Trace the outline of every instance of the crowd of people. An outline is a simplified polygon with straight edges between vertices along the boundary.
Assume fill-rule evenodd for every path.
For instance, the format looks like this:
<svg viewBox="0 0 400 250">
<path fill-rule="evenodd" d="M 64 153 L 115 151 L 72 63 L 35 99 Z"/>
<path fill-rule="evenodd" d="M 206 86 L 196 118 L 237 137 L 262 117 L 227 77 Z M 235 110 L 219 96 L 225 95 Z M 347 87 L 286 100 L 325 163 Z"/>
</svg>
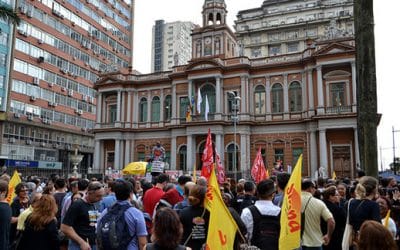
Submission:
<svg viewBox="0 0 400 250">
<path fill-rule="evenodd" d="M 210 212 L 203 206 L 207 193 L 207 179 L 200 177 L 195 181 L 189 176 L 184 175 L 174 180 L 165 174 L 159 174 L 150 182 L 145 179 L 136 178 L 114 179 L 107 177 L 103 180 L 70 178 L 66 179 L 53 175 L 45 181 L 33 176 L 24 178 L 14 189 L 15 197 L 9 205 L 7 201 L 10 177 L 4 173 L 0 178 L 0 250 L 17 250 L 32 249 L 45 250 L 148 249 L 182 250 L 189 249 L 205 249 L 210 218 Z M 346 249 L 342 243 L 349 239 L 348 248 L 361 250 L 398 249 L 400 213 L 400 193 L 395 178 L 378 179 L 365 175 L 359 170 L 359 177 L 355 180 L 344 179 L 336 180 L 320 178 L 314 181 L 310 179 L 304 178 L 301 185 L 301 249 Z M 281 207 L 285 196 L 284 191 L 291 175 L 283 172 L 257 183 L 250 180 L 237 180 L 229 179 L 220 186 L 221 196 L 238 227 L 233 249 L 257 249 L 279 249 L 279 244 Z M 350 237 L 347 230 L 350 225 L 352 229 Z"/>
</svg>

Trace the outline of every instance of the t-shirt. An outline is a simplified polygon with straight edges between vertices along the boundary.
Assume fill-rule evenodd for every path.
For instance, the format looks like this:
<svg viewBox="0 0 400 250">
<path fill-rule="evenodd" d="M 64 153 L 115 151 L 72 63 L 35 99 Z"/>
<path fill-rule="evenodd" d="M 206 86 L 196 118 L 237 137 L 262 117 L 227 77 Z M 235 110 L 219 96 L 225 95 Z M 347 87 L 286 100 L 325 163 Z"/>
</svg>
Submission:
<svg viewBox="0 0 400 250">
<path fill-rule="evenodd" d="M 11 203 L 12 217 L 19 217 L 20 213 L 21 213 L 26 209 L 29 207 L 29 203 L 22 204 L 21 205 L 20 200 L 18 197 Z M 13 223 L 12 225 L 11 223 L 10 236 L 10 242 L 14 242 L 16 234 L 17 228 L 17 223 Z"/>
<path fill-rule="evenodd" d="M 73 202 L 68 210 L 62 223 L 66 225 L 71 226 L 80 237 L 86 241 L 87 238 L 92 246 L 94 243 L 95 245 L 97 220 L 98 216 L 98 211 L 94 204 L 87 203 L 83 200 L 78 200 Z"/>
<path fill-rule="evenodd" d="M 143 203 L 144 211 L 150 215 L 150 217 L 153 217 L 153 212 L 156 205 L 160 200 L 163 195 L 164 195 L 164 191 L 161 189 L 157 187 L 153 187 L 147 191 L 146 192 L 143 198 Z"/>
<path fill-rule="evenodd" d="M 9 204 L 4 202 L 0 202 L 0 250 L 8 250 L 9 244 L 9 238 L 11 217 L 12 213 Z"/>
<path fill-rule="evenodd" d="M 197 250 L 201 249 L 202 245 L 206 242 L 209 222 L 209 218 L 210 214 L 209 214 L 208 210 L 202 207 L 193 206 L 189 206 L 181 210 L 179 214 L 181 222 L 183 226 L 183 234 L 181 242 L 184 245 L 187 240 L 186 246 L 192 248 L 193 250 Z"/>
<path fill-rule="evenodd" d="M 61 222 L 61 216 L 62 204 L 63 200 L 66 195 L 66 193 L 64 192 L 57 192 L 53 195 L 54 197 L 58 208 L 56 216 L 57 220 L 57 225 L 59 229 Z"/>
<path fill-rule="evenodd" d="M 360 228 L 363 222 L 367 220 L 374 220 L 380 223 L 381 223 L 380 211 L 378 203 L 374 201 L 366 199 L 361 200 L 357 199 L 352 199 L 350 202 L 350 209 L 349 224 L 353 226 L 353 230 L 357 232 Z M 347 204 L 346 207 L 347 208 Z M 346 210 L 347 213 L 347 209 Z"/>
<path fill-rule="evenodd" d="M 143 214 L 141 211 L 133 207 L 131 207 L 125 211 L 125 220 L 127 223 L 129 231 L 129 235 L 134 236 L 133 238 L 129 244 L 127 250 L 134 250 L 139 249 L 138 237 L 146 237 L 147 235 L 147 231 L 145 222 Z M 98 221 L 100 221 L 102 217 L 106 214 L 108 209 L 106 208 L 101 214 L 99 218 L 98 217 Z M 118 201 L 118 204 L 122 205 L 128 203 L 128 201 Z"/>
</svg>

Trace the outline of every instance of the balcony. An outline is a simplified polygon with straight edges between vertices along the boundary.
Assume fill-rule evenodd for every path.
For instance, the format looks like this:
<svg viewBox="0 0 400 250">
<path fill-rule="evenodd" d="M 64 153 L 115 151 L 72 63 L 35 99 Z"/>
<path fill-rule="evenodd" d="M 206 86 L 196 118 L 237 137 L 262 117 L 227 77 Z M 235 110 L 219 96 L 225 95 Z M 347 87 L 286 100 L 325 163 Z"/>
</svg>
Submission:
<svg viewBox="0 0 400 250">
<path fill-rule="evenodd" d="M 326 107 L 326 114 L 337 114 L 350 113 L 354 112 L 352 110 L 352 106 L 338 106 L 334 107 Z"/>
</svg>

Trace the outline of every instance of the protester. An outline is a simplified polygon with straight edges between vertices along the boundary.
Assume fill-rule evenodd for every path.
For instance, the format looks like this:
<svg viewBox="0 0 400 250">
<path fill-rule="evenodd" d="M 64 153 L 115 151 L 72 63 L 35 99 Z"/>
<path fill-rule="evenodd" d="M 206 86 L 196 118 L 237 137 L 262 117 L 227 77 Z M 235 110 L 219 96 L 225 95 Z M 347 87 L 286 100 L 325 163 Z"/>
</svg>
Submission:
<svg viewBox="0 0 400 250">
<path fill-rule="evenodd" d="M 244 238 L 247 233 L 247 229 L 246 226 L 242 220 L 240 216 L 234 208 L 229 205 L 233 202 L 231 202 L 231 198 L 229 194 L 227 193 L 222 193 L 222 196 L 223 200 L 229 211 L 236 223 L 240 232 L 237 232 L 235 236 L 234 247 L 233 249 L 238 250 L 240 250 L 240 245 L 244 243 L 246 243 L 246 239 Z"/>
<path fill-rule="evenodd" d="M 335 186 L 331 186 L 324 189 L 323 195 L 323 201 L 329 210 L 332 214 L 335 222 L 335 228 L 332 234 L 329 244 L 324 245 L 323 248 L 325 250 L 339 250 L 342 248 L 341 244 L 343 237 L 346 221 L 346 212 L 343 207 L 339 207 L 340 196 L 338 191 Z M 322 226 L 322 230 L 323 234 L 327 234 L 327 226 L 324 220 L 321 224 Z"/>
<path fill-rule="evenodd" d="M 127 181 L 119 179 L 113 182 L 113 190 L 115 194 L 116 203 L 105 209 L 99 217 L 97 229 L 97 236 L 98 248 L 106 250 L 110 249 L 110 245 L 117 246 L 114 248 L 131 250 L 142 249 L 146 243 L 147 232 L 144 218 L 142 212 L 131 205 L 132 196 L 134 195 L 133 190 L 133 185 Z M 116 228 L 115 232 L 111 232 L 109 229 L 113 222 L 120 225 L 114 225 Z M 109 242 L 114 238 L 118 242 Z"/>
<path fill-rule="evenodd" d="M 195 185 L 197 185 L 193 182 L 190 181 L 186 183 L 184 187 L 184 200 L 180 202 L 178 202 L 173 208 L 179 215 L 180 210 L 181 210 L 186 207 L 189 206 L 188 198 L 191 188 Z"/>
<path fill-rule="evenodd" d="M 187 207 L 181 210 L 179 214 L 181 222 L 183 226 L 183 237 L 180 243 L 191 248 L 195 250 L 201 249 L 206 242 L 208 230 L 209 220 L 210 214 L 208 210 L 204 207 L 204 202 L 207 190 L 206 187 L 199 185 L 194 185 L 191 190 L 188 198 L 190 206 Z"/>
<path fill-rule="evenodd" d="M 4 181 L 5 180 L 0 180 L 0 250 L 8 250 L 9 248 L 10 229 L 12 212 L 10 207 L 6 199 L 7 198 L 8 190 L 8 182 Z"/>
<path fill-rule="evenodd" d="M 377 188 L 378 182 L 374 177 L 368 176 L 364 176 L 360 178 L 355 190 L 356 199 L 350 200 L 348 204 L 349 208 L 349 222 L 353 227 L 353 231 L 357 233 L 360 229 L 363 222 L 367 220 L 374 220 L 380 223 L 381 219 L 379 205 L 373 200 L 377 192 Z"/>
<path fill-rule="evenodd" d="M 87 191 L 89 183 L 89 181 L 85 179 L 79 179 L 77 183 L 78 190 L 76 191 L 82 194 L 80 195 L 83 197 L 84 197 Z M 62 221 L 65 216 L 71 204 L 72 200 L 68 199 L 67 198 L 63 204 L 63 207 L 61 213 L 61 215 Z M 75 193 L 74 191 L 73 193 Z"/>
<path fill-rule="evenodd" d="M 103 185 L 99 182 L 91 182 L 88 187 L 87 193 L 83 198 L 72 203 L 66 214 L 64 219 L 61 225 L 61 231 L 70 239 L 68 250 L 87 250 L 95 248 L 96 232 L 95 230 L 97 223 L 98 208 L 96 208 L 95 203 L 99 202 L 102 198 L 104 194 L 104 190 Z"/>
<path fill-rule="evenodd" d="M 324 245 L 328 245 L 335 227 L 335 222 L 332 214 L 327 207 L 322 201 L 318 199 L 313 197 L 316 190 L 314 183 L 308 179 L 303 179 L 301 186 L 302 190 L 301 195 L 301 202 L 302 206 L 301 210 L 304 215 L 304 230 L 302 233 L 302 239 L 301 241 L 303 250 L 314 249 L 320 249 L 324 243 Z M 321 229 L 321 218 L 327 223 L 327 233 L 323 236 Z"/>
<path fill-rule="evenodd" d="M 99 212 L 103 212 L 105 209 L 110 207 L 117 201 L 116 196 L 114 190 L 114 182 L 112 181 L 108 181 L 106 191 L 106 195 L 100 202 Z"/>
<path fill-rule="evenodd" d="M 145 249 L 148 250 L 189 250 L 192 249 L 179 244 L 182 238 L 183 231 L 183 227 L 178 216 L 175 211 L 167 207 L 165 207 L 158 210 L 155 215 L 154 220 L 152 233 L 152 243 L 146 244 Z"/>
<path fill-rule="evenodd" d="M 28 217 L 29 216 L 30 216 L 33 211 L 34 207 L 36 206 L 38 202 L 41 198 L 42 197 L 42 193 L 36 192 L 34 193 L 33 193 L 30 199 L 30 205 L 27 210 L 26 208 L 18 217 L 17 228 L 18 231 L 23 231 L 25 228 L 25 222 Z"/>
<path fill-rule="evenodd" d="M 257 199 L 254 195 L 255 195 L 256 189 L 254 182 L 250 181 L 246 181 L 244 184 L 244 195 L 239 195 L 235 198 L 232 201 L 232 207 L 236 210 L 239 215 L 241 214 L 243 209 L 252 205 L 254 205 Z"/>
<path fill-rule="evenodd" d="M 278 249 L 280 229 L 280 208 L 272 203 L 275 191 L 274 183 L 271 179 L 267 179 L 258 183 L 257 188 L 257 195 L 259 199 L 255 203 L 255 204 L 243 209 L 241 216 L 242 221 L 244 222 L 247 228 L 247 237 L 251 244 L 262 249 L 267 246 L 271 249 Z"/>
<path fill-rule="evenodd" d="M 22 182 L 17 185 L 16 184 L 15 191 L 16 197 L 12 203 L 11 202 L 12 216 L 11 223 L 10 238 L 11 250 L 15 248 L 14 244 L 17 230 L 15 229 L 17 228 L 18 216 L 25 210 L 29 207 L 29 200 L 28 191 L 29 191 L 27 186 L 26 183 Z"/>
<path fill-rule="evenodd" d="M 283 173 L 278 173 L 277 178 L 277 193 L 275 196 L 272 203 L 280 207 L 282 206 L 283 199 L 284 195 L 284 191 L 287 184 L 289 180 L 290 176 L 291 175 L 285 172 L 281 172 Z"/>
<path fill-rule="evenodd" d="M 392 235 L 395 240 L 396 238 L 397 232 L 396 225 L 392 218 L 390 218 L 391 204 L 391 203 L 388 198 L 385 197 L 385 196 L 381 196 L 375 201 L 378 203 L 380 210 L 381 221 L 384 226 L 389 230 Z"/>
<path fill-rule="evenodd" d="M 366 220 L 360 228 L 358 243 L 358 247 L 357 250 L 378 250 L 382 249 L 387 250 L 396 250 L 398 249 L 394 240 L 391 233 L 381 223 L 374 221 L 370 220 Z"/>
<path fill-rule="evenodd" d="M 153 217 L 154 208 L 164 194 L 164 188 L 168 182 L 168 176 L 164 174 L 160 174 L 156 179 L 156 185 L 145 193 L 143 199 L 143 205 L 144 211 L 150 215 L 150 217 Z"/>
<path fill-rule="evenodd" d="M 16 250 L 24 250 L 28 249 L 35 250 L 59 250 L 60 246 L 58 235 L 57 223 L 56 221 L 57 205 L 53 196 L 49 194 L 44 194 L 36 203 L 33 210 L 31 214 L 27 219 L 25 223 L 25 227 L 18 245 Z"/>
</svg>

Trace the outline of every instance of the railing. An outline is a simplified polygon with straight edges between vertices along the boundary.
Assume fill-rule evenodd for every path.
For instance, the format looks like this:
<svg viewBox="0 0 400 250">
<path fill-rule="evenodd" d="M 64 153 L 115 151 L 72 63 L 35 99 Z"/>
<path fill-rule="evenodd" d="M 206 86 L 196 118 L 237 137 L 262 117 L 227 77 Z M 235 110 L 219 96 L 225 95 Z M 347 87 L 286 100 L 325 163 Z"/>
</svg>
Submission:
<svg viewBox="0 0 400 250">
<path fill-rule="evenodd" d="M 326 107 L 326 113 L 329 114 L 335 114 L 348 113 L 352 113 L 352 106 L 338 106 L 334 107 Z"/>
</svg>

